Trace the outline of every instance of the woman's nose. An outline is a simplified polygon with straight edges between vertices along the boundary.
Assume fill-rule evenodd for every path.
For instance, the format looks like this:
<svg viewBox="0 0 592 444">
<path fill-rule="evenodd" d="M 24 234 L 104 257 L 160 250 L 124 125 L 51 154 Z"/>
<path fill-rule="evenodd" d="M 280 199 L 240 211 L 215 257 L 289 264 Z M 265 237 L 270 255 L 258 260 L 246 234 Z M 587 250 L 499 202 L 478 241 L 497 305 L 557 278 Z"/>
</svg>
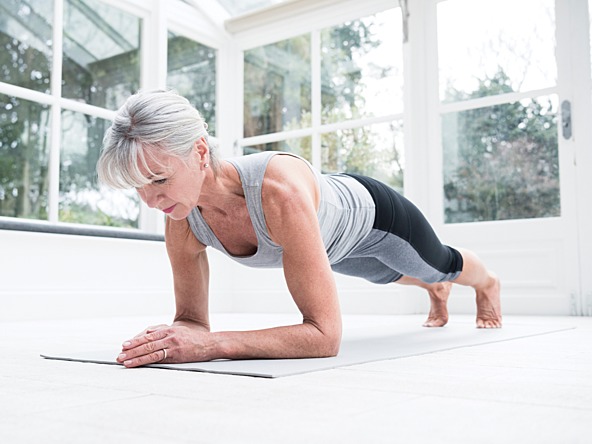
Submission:
<svg viewBox="0 0 592 444">
<path fill-rule="evenodd" d="M 140 197 L 146 204 L 150 208 L 154 208 L 157 206 L 158 198 L 158 193 L 151 189 L 150 185 L 147 185 L 138 189 L 138 193 Z"/>
</svg>

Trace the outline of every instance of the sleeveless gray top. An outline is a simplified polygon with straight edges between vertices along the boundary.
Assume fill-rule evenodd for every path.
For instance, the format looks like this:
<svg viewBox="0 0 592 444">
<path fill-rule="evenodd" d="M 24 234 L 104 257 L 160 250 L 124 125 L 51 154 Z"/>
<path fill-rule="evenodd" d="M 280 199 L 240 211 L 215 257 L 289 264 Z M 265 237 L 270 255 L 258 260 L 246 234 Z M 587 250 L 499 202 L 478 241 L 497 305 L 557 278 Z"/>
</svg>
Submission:
<svg viewBox="0 0 592 444">
<path fill-rule="evenodd" d="M 344 258 L 365 238 L 372 228 L 375 214 L 375 205 L 371 196 L 364 186 L 350 176 L 339 174 L 323 175 L 313 168 L 305 159 L 290 153 L 269 151 L 226 160 L 236 168 L 241 180 L 247 207 L 258 241 L 258 247 L 255 254 L 248 256 L 232 256 L 223 246 L 203 218 L 199 208 L 195 207 L 187 218 L 192 232 L 201 243 L 219 250 L 238 262 L 251 267 L 282 267 L 282 247 L 272 241 L 269 236 L 262 207 L 261 192 L 264 175 L 270 159 L 275 155 L 291 155 L 299 158 L 306 162 L 314 173 L 320 189 L 320 202 L 317 214 L 323 241 L 331 264 L 337 263 Z"/>
</svg>

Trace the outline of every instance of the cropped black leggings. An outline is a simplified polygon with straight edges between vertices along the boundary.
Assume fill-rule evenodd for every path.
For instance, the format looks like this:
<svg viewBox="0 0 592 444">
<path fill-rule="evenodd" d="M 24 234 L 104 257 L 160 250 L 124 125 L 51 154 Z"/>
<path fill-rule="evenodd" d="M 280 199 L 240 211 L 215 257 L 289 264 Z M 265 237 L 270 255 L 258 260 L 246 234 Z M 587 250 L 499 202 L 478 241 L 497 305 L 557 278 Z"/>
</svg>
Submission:
<svg viewBox="0 0 592 444">
<path fill-rule="evenodd" d="M 360 175 L 348 174 L 362 184 L 368 191 L 374 200 L 376 211 L 373 227 L 367 237 L 347 256 L 339 262 L 332 265 L 332 269 L 338 273 L 361 277 L 375 283 L 384 284 L 396 281 L 403 276 L 413 277 L 427 283 L 450 281 L 458 277 L 463 267 L 463 258 L 457 250 L 442 244 L 426 219 L 415 205 L 391 188 L 377 180 Z"/>
</svg>

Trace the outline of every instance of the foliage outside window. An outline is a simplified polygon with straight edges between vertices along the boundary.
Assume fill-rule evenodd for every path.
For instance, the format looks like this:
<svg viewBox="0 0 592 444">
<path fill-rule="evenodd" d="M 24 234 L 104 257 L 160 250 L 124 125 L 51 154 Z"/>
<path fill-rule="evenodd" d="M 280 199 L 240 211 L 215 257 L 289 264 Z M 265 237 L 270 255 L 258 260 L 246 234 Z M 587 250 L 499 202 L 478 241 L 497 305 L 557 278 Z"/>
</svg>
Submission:
<svg viewBox="0 0 592 444">
<path fill-rule="evenodd" d="M 305 138 L 288 139 L 277 142 L 273 142 L 265 144 L 266 150 L 290 152 L 300 156 L 310 161 L 312 160 L 311 145 L 312 145 L 310 136 Z M 245 155 L 252 154 L 263 151 L 260 146 L 247 146 L 243 148 L 243 152 Z"/>
<path fill-rule="evenodd" d="M 244 99 L 244 136 L 247 137 L 278 132 L 288 129 L 295 129 L 310 125 L 311 101 L 311 78 L 310 35 L 305 35 L 246 51 L 244 57 L 245 94 Z"/>
<path fill-rule="evenodd" d="M 170 32 L 168 36 L 167 59 L 167 86 L 175 90 L 181 95 L 189 100 L 191 104 L 199 110 L 208 126 L 209 135 L 216 136 L 216 54 L 215 50 L 183 36 Z"/>
<path fill-rule="evenodd" d="M 63 59 L 62 96 L 107 109 L 118 109 L 131 92 L 138 91 L 140 84 L 140 34 L 141 22 L 139 18 L 96 0 L 65 0 L 64 5 L 63 46 Z"/>
<path fill-rule="evenodd" d="M 322 135 L 322 160 L 323 170 L 327 172 L 338 172 L 342 171 L 369 176 L 385 182 L 398 191 L 403 192 L 403 160 L 402 156 L 403 136 L 403 125 L 401 120 L 391 122 L 350 129 L 346 129 Z"/>
<path fill-rule="evenodd" d="M 50 110 L 47 106 L 18 98 L 0 94 L 0 216 L 34 219 L 46 219 L 48 214 L 48 199 L 49 131 Z"/>
<path fill-rule="evenodd" d="M 403 111 L 403 70 L 399 21 L 399 10 L 389 10 L 377 15 L 348 22 L 321 31 L 321 81 L 322 123 L 332 123 L 350 119 L 366 118 L 390 114 Z"/>
<path fill-rule="evenodd" d="M 325 172 L 347 172 L 365 174 L 378 178 L 402 191 L 404 164 L 402 137 L 403 72 L 400 10 L 396 8 L 318 31 L 318 39 L 314 39 L 308 34 L 245 51 L 244 58 L 244 154 L 260 151 L 277 150 L 294 152 L 311 161 L 319 157 L 321 163 L 316 166 Z M 319 116 L 313 116 L 312 92 L 312 72 L 320 72 L 320 79 L 315 79 L 320 89 Z M 298 143 L 289 133 L 301 131 L 319 135 L 318 146 L 313 146 L 315 137 L 298 138 Z M 312 51 L 318 51 L 318 69 L 312 70 Z M 311 41 L 320 41 L 318 48 L 311 48 Z M 264 141 L 248 145 L 250 138 Z M 264 136 L 274 134 L 273 140 Z"/>
<path fill-rule="evenodd" d="M 103 119 L 67 110 L 62 110 L 62 126 L 60 164 L 60 184 L 59 219 L 67 222 L 109 226 L 128 227 L 137 227 L 139 212 L 135 190 L 117 191 L 97 186 L 95 170 L 101 147 L 103 135 L 111 122 Z"/>
<path fill-rule="evenodd" d="M 557 104 L 556 96 L 525 100 L 511 103 L 443 115 L 444 183 L 446 222 L 458 222 L 485 221 L 559 216 L 560 212 L 557 128 Z"/>
<path fill-rule="evenodd" d="M 36 91 L 50 93 L 51 68 L 53 53 L 52 31 L 53 25 L 53 1 L 33 0 L 26 2 L 19 0 L 0 0 L 0 50 L 0 81 Z"/>
<path fill-rule="evenodd" d="M 554 92 L 556 81 L 554 1 L 526 0 L 518 3 L 507 0 L 484 2 L 465 0 L 449 0 L 438 4 L 438 31 L 440 78 L 440 95 L 443 103 L 442 125 L 444 201 L 445 221 L 451 223 L 551 217 L 560 216 L 560 196 L 557 117 L 557 96 L 536 91 Z M 458 18 L 466 14 L 472 17 L 466 27 L 458 27 Z M 481 98 L 492 98 L 492 105 L 480 105 Z M 448 103 L 457 106 L 453 111 L 447 111 Z M 514 10 L 516 14 L 506 15 L 507 10 Z"/>
<path fill-rule="evenodd" d="M 141 19 L 99 0 L 63 0 L 63 15 L 58 21 L 54 16 L 54 0 L 0 0 L 0 62 L 1 82 L 20 87 L 19 96 L 0 94 L 0 216 L 125 227 L 138 227 L 139 200 L 135 194 L 100 189 L 97 183 L 95 168 L 104 132 L 110 121 L 98 117 L 118 108 L 126 98 L 140 87 L 140 41 Z M 63 23 L 61 44 L 54 42 L 54 21 Z M 56 62 L 62 65 L 62 78 L 55 82 L 53 68 Z M 51 159 L 56 160 L 55 150 L 59 150 L 59 165 L 52 166 Z M 50 133 L 52 127 L 62 130 L 57 138 Z M 72 101 L 60 101 L 61 96 Z M 59 190 L 54 196 L 52 189 Z"/>
</svg>

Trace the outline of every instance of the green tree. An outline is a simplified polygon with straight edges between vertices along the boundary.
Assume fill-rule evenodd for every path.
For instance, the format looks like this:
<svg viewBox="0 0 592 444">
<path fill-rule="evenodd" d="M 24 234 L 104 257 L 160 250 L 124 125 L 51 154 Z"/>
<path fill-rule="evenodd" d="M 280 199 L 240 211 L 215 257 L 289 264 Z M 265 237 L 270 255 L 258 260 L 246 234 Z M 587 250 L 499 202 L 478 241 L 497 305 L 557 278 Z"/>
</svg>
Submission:
<svg viewBox="0 0 592 444">
<path fill-rule="evenodd" d="M 381 44 L 373 32 L 372 20 L 360 19 L 327 29 L 321 32 L 322 52 L 321 77 L 322 113 L 327 122 L 335 122 L 342 118 L 342 109 L 349 109 L 352 117 L 358 117 L 358 107 L 364 105 L 363 91 L 360 91 L 359 85 L 362 77 L 362 69 L 355 62 L 358 56 L 363 56 Z"/>
<path fill-rule="evenodd" d="M 245 52 L 244 85 L 244 137 L 303 128 L 312 126 L 311 106 L 310 35 L 308 34 Z M 361 116 L 359 108 L 364 106 L 364 92 L 361 85 L 362 69 L 355 61 L 381 44 L 373 29 L 373 18 L 357 20 L 323 30 L 321 34 L 321 96 L 323 123 L 338 122 Z M 402 189 L 403 177 L 401 150 L 394 142 L 392 146 L 384 146 L 383 142 L 378 141 L 369 127 L 362 127 L 322 135 L 322 165 L 325 172 L 343 171 L 364 174 L 379 178 L 396 188 Z M 281 141 L 244 148 L 245 154 L 267 150 L 280 150 L 293 152 L 311 160 L 311 137 Z M 391 131 L 400 131 L 399 123 L 392 123 Z"/>
<path fill-rule="evenodd" d="M 185 37 L 169 32 L 168 37 L 167 62 L 167 85 L 189 100 L 191 104 L 199 110 L 208 126 L 208 133 L 215 136 L 216 120 L 216 51 L 213 49 Z"/>
<path fill-rule="evenodd" d="M 244 136 L 247 137 L 277 132 L 285 130 L 288 126 L 301 128 L 307 113 L 310 113 L 311 105 L 310 34 L 307 34 L 250 50 L 244 53 Z M 274 145 L 260 147 L 260 150 L 272 150 Z"/>
<path fill-rule="evenodd" d="M 47 219 L 47 203 L 49 146 L 48 134 L 49 112 L 48 107 L 24 100 L 0 94 L 0 216 L 42 219 Z"/>
<path fill-rule="evenodd" d="M 48 219 L 49 164 L 50 142 L 49 131 L 50 107 L 15 97 L 0 94 L 0 216 L 41 219 Z M 26 3 L 20 0 L 0 0 L 0 72 L 3 81 L 31 90 L 49 93 L 51 70 L 52 40 L 51 6 L 43 2 Z M 123 216 L 102 213 L 93 202 L 83 200 L 90 193 L 99 194 L 95 169 L 106 124 L 104 120 L 90 117 L 79 113 L 62 112 L 62 139 L 67 136 L 69 143 L 62 143 L 60 170 L 60 221 L 95 223 L 103 225 L 136 226 L 136 221 Z M 139 55 L 136 49 L 85 65 L 74 60 L 87 52 L 66 29 L 64 33 L 63 96 L 79 98 L 99 106 L 117 108 L 125 91 L 137 90 L 139 75 Z M 86 123 L 72 128 L 64 118 L 64 114 L 75 115 Z M 94 13 L 81 2 L 65 2 L 65 16 L 69 16 L 68 9 L 75 3 L 89 14 Z"/>
<path fill-rule="evenodd" d="M 445 216 L 448 223 L 558 216 L 560 212 L 557 125 L 557 116 L 550 98 L 539 98 L 498 105 L 444 115 L 443 121 Z M 510 79 L 500 68 L 493 77 L 481 80 L 477 89 L 469 94 L 451 90 L 448 94 L 452 101 L 511 92 Z"/>
</svg>

